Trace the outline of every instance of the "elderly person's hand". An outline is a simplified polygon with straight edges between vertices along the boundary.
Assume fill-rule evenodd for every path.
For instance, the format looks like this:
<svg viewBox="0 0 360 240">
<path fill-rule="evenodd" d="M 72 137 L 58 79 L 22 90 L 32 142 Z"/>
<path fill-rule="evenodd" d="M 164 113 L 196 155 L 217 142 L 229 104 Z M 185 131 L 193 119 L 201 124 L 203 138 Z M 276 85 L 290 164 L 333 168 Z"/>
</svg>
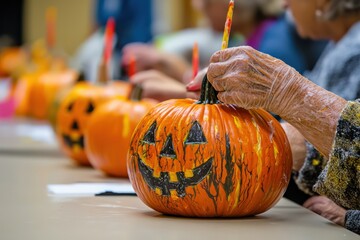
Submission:
<svg viewBox="0 0 360 240">
<path fill-rule="evenodd" d="M 133 76 L 130 80 L 132 83 L 141 85 L 142 91 L 142 98 L 150 98 L 162 101 L 170 99 L 179 98 L 191 97 L 195 98 L 195 94 L 187 93 L 186 90 L 185 85 L 173 79 L 158 71 L 154 70 L 150 70 L 146 71 L 140 72 Z"/>
<path fill-rule="evenodd" d="M 207 74 L 208 79 L 218 92 L 218 97 L 222 102 L 230 104 L 235 104 L 246 109 L 263 108 L 280 116 L 299 130 L 301 134 L 319 150 L 325 156 L 329 155 L 333 141 L 338 120 L 341 113 L 346 104 L 346 100 L 316 85 L 302 76 L 295 70 L 283 62 L 268 55 L 257 51 L 249 47 L 239 47 L 228 49 L 215 53 L 211 59 Z M 186 88 L 193 91 L 200 86 L 202 80 L 199 75 Z"/>
<path fill-rule="evenodd" d="M 140 43 L 130 43 L 123 48 L 123 52 L 122 63 L 125 67 L 129 65 L 132 59 L 135 59 L 136 63 L 136 72 L 148 70 L 156 70 L 161 72 L 182 83 L 185 74 L 190 68 L 190 66 L 185 59 L 177 55 L 162 51 L 156 48 L 152 45 Z"/>
<path fill-rule="evenodd" d="M 339 225 L 344 226 L 345 222 L 345 220 L 346 210 L 343 208 L 339 206 L 331 200 L 326 197 L 322 196 L 316 196 L 307 200 L 303 205 L 303 206 L 329 220 Z"/>
<path fill-rule="evenodd" d="M 249 47 L 239 47 L 220 51 L 213 55 L 208 71 L 208 79 L 219 93 L 218 96 L 221 101 L 230 104 L 234 104 L 247 109 L 260 108 L 264 108 L 281 116 L 287 115 L 289 111 L 289 104 L 292 106 L 302 92 L 303 85 L 310 84 L 298 72 L 283 62 L 266 54 L 257 51 Z"/>
<path fill-rule="evenodd" d="M 123 51 L 122 64 L 126 66 L 130 64 L 131 60 L 131 58 L 135 58 L 136 60 L 136 70 L 139 71 L 147 70 L 155 68 L 156 64 L 157 66 L 161 60 L 161 55 L 159 51 L 153 46 L 148 44 L 140 43 L 133 43 L 126 45 L 123 49 Z"/>
</svg>

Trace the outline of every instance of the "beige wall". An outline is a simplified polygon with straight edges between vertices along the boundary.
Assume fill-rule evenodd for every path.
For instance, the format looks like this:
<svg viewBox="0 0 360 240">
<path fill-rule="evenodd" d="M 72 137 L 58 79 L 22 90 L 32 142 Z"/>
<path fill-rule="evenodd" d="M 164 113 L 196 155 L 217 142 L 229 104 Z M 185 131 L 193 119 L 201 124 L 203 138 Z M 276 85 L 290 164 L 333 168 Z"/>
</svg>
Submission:
<svg viewBox="0 0 360 240">
<path fill-rule="evenodd" d="M 57 47 L 59 47 L 69 54 L 74 54 L 77 48 L 86 38 L 90 34 L 92 26 L 93 8 L 93 0 L 25 0 L 24 21 L 24 34 L 25 42 L 29 44 L 40 38 L 45 38 L 45 12 L 48 7 L 53 6 L 57 8 Z M 155 28 L 156 32 L 160 33 L 169 32 L 196 25 L 196 21 L 198 16 L 191 7 L 190 0 L 153 0 L 156 15 L 154 19 Z"/>
<path fill-rule="evenodd" d="M 26 43 L 31 43 L 40 38 L 45 38 L 45 14 L 47 7 L 53 6 L 57 8 L 57 46 L 63 49 L 69 54 L 73 54 L 78 46 L 79 46 L 90 33 L 92 24 L 92 17 L 93 11 L 92 0 L 25 0 L 24 17 L 24 35 Z"/>
</svg>

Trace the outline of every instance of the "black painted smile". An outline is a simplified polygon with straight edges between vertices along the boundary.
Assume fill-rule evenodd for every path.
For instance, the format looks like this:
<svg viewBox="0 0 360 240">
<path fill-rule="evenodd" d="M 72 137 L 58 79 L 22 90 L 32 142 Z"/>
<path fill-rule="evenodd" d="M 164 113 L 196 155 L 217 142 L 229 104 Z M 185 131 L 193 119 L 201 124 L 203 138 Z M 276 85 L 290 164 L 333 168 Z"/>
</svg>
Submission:
<svg viewBox="0 0 360 240">
<path fill-rule="evenodd" d="M 84 136 L 80 136 L 79 138 L 75 140 L 73 139 L 68 135 L 63 134 L 65 135 L 61 136 L 63 137 L 63 142 L 64 140 L 65 145 L 71 148 L 72 148 L 77 145 L 81 147 L 82 148 L 84 148 Z"/>
<path fill-rule="evenodd" d="M 213 158 L 211 158 L 203 164 L 193 169 L 193 176 L 186 178 L 184 172 L 176 172 L 177 180 L 176 182 L 170 181 L 170 177 L 168 172 L 161 172 L 159 177 L 153 177 L 154 170 L 150 168 L 143 162 L 138 155 L 138 163 L 140 171 L 144 179 L 148 185 L 152 190 L 159 189 L 161 190 L 161 195 L 166 196 L 170 196 L 170 190 L 176 190 L 178 197 L 185 197 L 186 193 L 185 188 L 190 186 L 194 186 L 200 183 L 210 172 L 212 166 Z"/>
</svg>

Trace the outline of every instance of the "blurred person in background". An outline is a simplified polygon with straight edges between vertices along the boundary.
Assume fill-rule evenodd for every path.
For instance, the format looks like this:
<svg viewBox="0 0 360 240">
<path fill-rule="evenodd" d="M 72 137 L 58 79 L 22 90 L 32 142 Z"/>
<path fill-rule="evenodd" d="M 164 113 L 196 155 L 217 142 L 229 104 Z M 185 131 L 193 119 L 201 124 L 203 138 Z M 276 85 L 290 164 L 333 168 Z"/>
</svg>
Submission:
<svg viewBox="0 0 360 240">
<path fill-rule="evenodd" d="M 156 98 L 161 101 L 171 98 L 182 98 L 186 96 L 185 84 L 192 80 L 191 65 L 192 50 L 194 42 L 198 42 L 200 57 L 200 66 L 207 66 L 211 55 L 221 47 L 222 37 L 229 0 L 192 0 L 193 7 L 203 13 L 208 24 L 208 28 L 187 29 L 161 38 L 160 44 L 155 45 L 133 43 L 124 47 L 124 65 L 128 64 L 131 57 L 135 57 L 138 73 L 132 78 L 133 82 L 142 85 L 144 97 Z M 317 42 L 301 38 L 297 33 L 291 17 L 284 14 L 283 0 L 235 0 L 234 15 L 232 25 L 232 31 L 230 36 L 229 47 L 247 45 L 281 59 L 301 72 L 312 69 L 324 46 L 325 42 Z"/>
<path fill-rule="evenodd" d="M 115 31 L 116 37 L 114 47 L 114 52 L 111 67 L 111 77 L 118 80 L 121 76 L 121 52 L 123 47 L 127 44 L 133 42 L 141 42 L 146 43 L 151 42 L 153 37 L 152 30 L 152 0 L 96 0 L 94 3 L 95 11 L 94 13 L 95 31 L 80 47 L 76 55 L 73 60 L 73 67 L 83 73 L 86 79 L 90 81 L 95 81 L 97 77 L 98 66 L 103 53 L 104 40 L 103 40 L 105 27 L 109 18 L 114 18 L 115 22 Z"/>
</svg>

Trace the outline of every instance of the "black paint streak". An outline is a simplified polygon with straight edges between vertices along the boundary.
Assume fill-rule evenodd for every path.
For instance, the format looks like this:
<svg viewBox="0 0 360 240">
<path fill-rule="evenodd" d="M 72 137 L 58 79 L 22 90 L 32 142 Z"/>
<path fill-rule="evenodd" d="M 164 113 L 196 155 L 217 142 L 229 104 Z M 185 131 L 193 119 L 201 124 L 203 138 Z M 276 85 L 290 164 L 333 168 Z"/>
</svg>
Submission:
<svg viewBox="0 0 360 240">
<path fill-rule="evenodd" d="M 226 133 L 225 137 L 226 143 L 225 166 L 227 174 L 224 185 L 224 189 L 226 193 L 227 197 L 228 197 L 233 190 L 234 188 L 233 183 L 234 167 L 235 163 L 232 161 L 232 157 L 230 144 L 230 140 L 228 135 Z"/>
</svg>

